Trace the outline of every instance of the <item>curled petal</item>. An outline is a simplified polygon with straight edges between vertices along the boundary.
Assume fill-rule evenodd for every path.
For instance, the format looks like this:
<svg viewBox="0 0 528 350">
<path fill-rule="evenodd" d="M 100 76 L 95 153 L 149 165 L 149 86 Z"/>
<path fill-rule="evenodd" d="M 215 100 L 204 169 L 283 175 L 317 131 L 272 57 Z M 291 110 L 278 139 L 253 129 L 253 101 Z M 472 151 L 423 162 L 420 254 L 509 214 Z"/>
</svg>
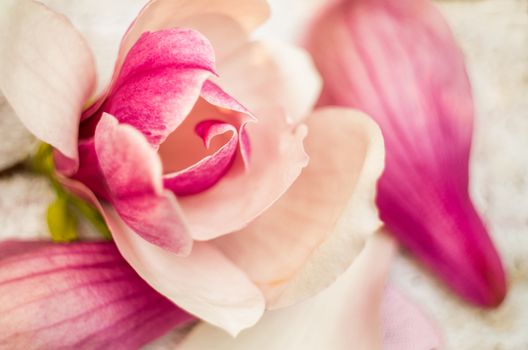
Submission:
<svg viewBox="0 0 528 350">
<path fill-rule="evenodd" d="M 142 134 L 129 125 L 121 124 L 112 116 L 104 113 L 95 132 L 95 148 L 99 164 L 109 189 L 112 204 L 126 223 L 136 232 L 148 241 L 176 253 L 184 255 L 190 253 L 192 242 L 178 205 L 172 193 L 163 189 L 161 162 L 155 152 L 148 144 Z"/>
<path fill-rule="evenodd" d="M 468 166 L 473 126 L 474 110 L 472 97 L 463 57 L 446 23 L 431 1 L 417 1 L 345 0 L 337 2 L 326 11 L 313 26 L 307 44 L 325 80 L 321 104 L 349 106 L 364 111 L 380 124 L 386 142 L 387 156 L 386 169 L 380 181 L 377 201 L 381 218 L 392 233 L 456 292 L 474 304 L 490 307 L 500 305 L 506 294 L 505 274 L 498 254 L 483 222 L 472 203 L 468 192 L 469 172 Z"/>
<path fill-rule="evenodd" d="M 176 326 L 189 324 L 194 318 L 178 308 L 147 285 L 122 258 L 113 243 L 78 243 L 65 245 L 43 242 L 6 241 L 0 244 L 0 347 L 32 349 L 51 348 L 71 349 L 88 348 L 137 348 L 155 339 Z"/>
<path fill-rule="evenodd" d="M 38 2 L 27 0 L 5 0 L 0 4 L 0 90 L 25 126 L 38 138 L 52 145 L 69 158 L 77 158 L 77 139 L 80 116 L 84 104 L 94 87 L 95 81 L 94 61 L 88 46 L 79 33 L 75 30 L 67 19 L 54 13 Z"/>
<path fill-rule="evenodd" d="M 384 154 L 381 133 L 375 124 L 367 117 L 357 112 L 345 109 L 328 109 L 318 110 L 306 120 L 310 131 L 304 145 L 311 161 L 290 188 L 274 205 L 241 231 L 219 238 L 215 242 L 232 260 L 245 270 L 255 283 L 263 290 L 270 308 L 287 306 L 312 295 L 331 284 L 352 262 L 363 246 L 365 239 L 380 226 L 374 201 L 376 184 L 383 168 Z"/>
<path fill-rule="evenodd" d="M 197 132 L 202 138 L 208 149 L 212 138 L 227 132 L 233 133 L 228 142 L 221 147 L 213 154 L 204 158 L 199 162 L 179 172 L 163 175 L 164 187 L 169 189 L 177 195 L 183 196 L 184 195 L 194 194 L 203 191 L 212 186 L 228 171 L 235 157 L 238 143 L 238 131 L 230 124 L 212 120 L 208 120 L 197 125 Z"/>
<path fill-rule="evenodd" d="M 189 256 L 180 257 L 168 251 L 151 244 L 142 239 L 125 224 L 117 213 L 108 206 L 103 208 L 94 195 L 82 183 L 59 176 L 63 185 L 75 194 L 97 206 L 103 214 L 112 233 L 117 246 L 123 256 L 139 275 L 156 290 L 183 309 L 203 320 L 224 329 L 233 334 L 237 334 L 240 330 L 254 325 L 261 316 L 264 309 L 264 299 L 259 289 L 249 280 L 245 274 L 216 248 L 206 243 L 195 244 Z"/>
<path fill-rule="evenodd" d="M 108 98 L 102 107 L 104 111 L 115 116 L 122 123 L 130 124 L 143 133 L 153 147 L 157 148 L 167 137 L 185 118 L 189 114 L 200 95 L 202 85 L 214 69 L 214 52 L 207 39 L 197 32 L 189 29 L 170 29 L 157 32 L 143 34 L 127 55 L 119 75 L 109 94 Z"/>
</svg>

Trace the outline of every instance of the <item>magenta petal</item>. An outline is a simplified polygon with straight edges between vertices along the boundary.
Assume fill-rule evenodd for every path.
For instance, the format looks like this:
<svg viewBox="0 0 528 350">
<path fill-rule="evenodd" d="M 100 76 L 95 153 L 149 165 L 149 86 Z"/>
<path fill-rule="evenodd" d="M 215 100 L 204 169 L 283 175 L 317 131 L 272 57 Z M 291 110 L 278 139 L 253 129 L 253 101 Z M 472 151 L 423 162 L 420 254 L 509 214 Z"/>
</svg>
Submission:
<svg viewBox="0 0 528 350">
<path fill-rule="evenodd" d="M 481 219 L 473 206 L 468 191 L 468 166 L 474 115 L 471 91 L 462 55 L 446 23 L 430 1 L 416 1 L 344 0 L 332 7 L 316 22 L 308 39 L 308 46 L 325 80 L 321 104 L 348 106 L 357 108 L 372 116 L 380 124 L 386 143 L 386 169 L 380 181 L 377 201 L 381 217 L 390 231 L 409 249 L 463 297 L 476 304 L 484 306 L 495 306 L 501 303 L 506 293 L 505 274 L 498 254 Z"/>
<path fill-rule="evenodd" d="M 185 255 L 190 252 L 192 243 L 178 205 L 172 193 L 163 189 L 162 176 L 162 169 L 160 160 L 143 135 L 134 128 L 126 124 L 121 124 L 111 115 L 103 114 L 95 132 L 95 147 L 101 169 L 109 189 L 111 197 L 111 202 L 123 220 L 137 233 L 149 242 L 179 254 Z"/>
<path fill-rule="evenodd" d="M 120 73 L 108 96 L 107 100 L 103 106 L 103 111 L 113 115 L 122 123 L 130 124 L 143 133 L 154 148 L 160 145 L 166 138 L 185 118 L 189 113 L 200 95 L 202 85 L 214 70 L 214 52 L 208 40 L 197 32 L 189 29 L 169 29 L 156 32 L 145 32 L 131 49 L 126 57 Z"/>
<path fill-rule="evenodd" d="M 124 260 L 113 243 L 80 243 L 63 245 L 44 242 L 27 242 L 12 241 L 0 243 L 0 348 L 37 349 L 100 349 L 104 348 L 121 349 L 137 348 L 155 339 L 174 327 L 185 325 L 192 321 L 193 317 L 187 314 L 148 286 Z"/>
<path fill-rule="evenodd" d="M 238 133 L 234 126 L 230 124 L 212 120 L 206 120 L 196 126 L 196 132 L 203 140 L 208 149 L 212 139 L 217 136 L 230 131 L 232 135 L 228 142 L 225 144 L 213 154 L 204 158 L 199 162 L 188 168 L 178 172 L 164 175 L 164 187 L 181 196 L 193 194 L 203 191 L 212 186 L 227 172 L 232 164 L 236 154 L 238 142 Z"/>
</svg>

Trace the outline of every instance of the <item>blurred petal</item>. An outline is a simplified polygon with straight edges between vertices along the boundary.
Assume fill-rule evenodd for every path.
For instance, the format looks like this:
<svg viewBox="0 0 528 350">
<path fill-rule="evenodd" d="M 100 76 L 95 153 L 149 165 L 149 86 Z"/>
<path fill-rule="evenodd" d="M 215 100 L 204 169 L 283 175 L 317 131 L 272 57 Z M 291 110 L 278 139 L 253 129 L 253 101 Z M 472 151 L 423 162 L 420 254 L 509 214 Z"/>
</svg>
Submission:
<svg viewBox="0 0 528 350">
<path fill-rule="evenodd" d="M 218 239 L 216 243 L 231 259 L 247 272 L 253 281 L 264 291 L 269 307 L 273 308 L 286 306 L 308 297 L 331 284 L 353 261 L 363 246 L 366 237 L 377 229 L 380 225 L 374 201 L 377 180 L 383 169 L 384 157 L 383 142 L 380 130 L 368 117 L 351 110 L 335 108 L 316 111 L 307 121 L 309 132 L 305 142 L 305 148 L 310 157 L 310 162 L 292 186 L 272 207 L 241 231 Z"/>
<path fill-rule="evenodd" d="M 129 125 L 121 124 L 112 116 L 104 113 L 95 132 L 95 147 L 99 164 L 110 192 L 112 204 L 123 219 L 131 228 L 149 242 L 184 256 L 190 252 L 192 245 L 192 240 L 189 235 L 178 205 L 173 194 L 163 189 L 161 163 L 156 153 L 148 144 L 142 134 Z"/>
<path fill-rule="evenodd" d="M 433 324 L 429 318 L 425 316 L 419 308 L 410 301 L 405 298 L 402 294 L 393 288 L 390 287 L 386 290 L 382 305 L 383 350 L 412 350 L 439 349 L 443 348 L 441 337 L 435 324 Z"/>
<path fill-rule="evenodd" d="M 296 124 L 306 117 L 313 108 L 320 92 L 321 80 L 308 54 L 302 50 L 285 44 L 253 42 L 244 45 L 224 59 L 218 59 L 219 82 L 222 87 L 245 105 L 260 119 L 267 116 L 266 110 L 272 107 L 283 109 L 287 116 L 289 122 Z"/>
<path fill-rule="evenodd" d="M 380 181 L 377 201 L 381 217 L 389 231 L 460 295 L 478 305 L 492 307 L 501 303 L 506 293 L 505 274 L 498 254 L 481 219 L 475 209 L 468 192 L 468 165 L 474 117 L 472 96 L 462 54 L 444 20 L 431 1 L 416 1 L 347 0 L 338 2 L 327 10 L 314 24 L 308 38 L 308 46 L 326 82 L 321 100 L 322 104 L 348 106 L 364 111 L 380 124 L 386 142 L 387 167 Z"/>
<path fill-rule="evenodd" d="M 95 84 L 95 71 L 93 58 L 88 46 L 80 35 L 65 18 L 56 14 L 37 2 L 26 0 L 3 0 L 0 6 L 0 90 L 25 126 L 38 138 L 54 146 L 65 155 L 71 158 L 77 158 L 77 136 L 81 111 Z"/>
<path fill-rule="evenodd" d="M 178 348 L 184 350 L 212 349 L 219 350 L 276 350 L 280 349 L 297 350 L 319 350 L 323 349 L 342 350 L 368 350 L 379 349 L 381 345 L 381 323 L 380 316 L 383 293 L 391 259 L 395 251 L 395 244 L 391 238 L 380 235 L 370 237 L 365 248 L 350 269 L 345 273 L 331 286 L 316 296 L 296 305 L 279 310 L 268 311 L 254 327 L 241 333 L 237 338 L 233 338 L 206 324 L 201 324 L 195 327 Z M 422 336 L 416 333 L 416 337 Z"/>
<path fill-rule="evenodd" d="M 112 208 L 108 207 L 103 208 L 91 192 L 79 182 L 60 177 L 61 182 L 73 193 L 97 206 L 103 214 L 112 233 L 117 246 L 123 256 L 141 277 L 155 289 L 183 309 L 203 320 L 224 329 L 232 334 L 236 334 L 243 329 L 254 325 L 261 316 L 264 309 L 264 300 L 260 291 L 247 277 L 242 271 L 213 246 L 205 243 L 194 244 L 192 252 L 186 257 L 180 257 L 168 251 L 151 244 L 142 239 L 130 229 L 126 225 Z"/>
<path fill-rule="evenodd" d="M 157 148 L 182 122 L 191 111 L 199 96 L 204 82 L 214 70 L 214 52 L 207 39 L 197 32 L 189 29 L 172 29 L 143 34 L 129 52 L 123 64 L 121 71 L 102 108 L 106 112 L 114 116 L 122 123 L 130 124 L 143 133 L 153 147 Z"/>
<path fill-rule="evenodd" d="M 188 324 L 194 318 L 178 308 L 147 285 L 126 263 L 112 243 L 78 243 L 65 245 L 42 242 L 7 241 L 0 244 L 0 347 L 32 349 L 53 348 L 75 349 L 82 348 L 137 348 L 155 339 L 176 326 Z"/>
</svg>

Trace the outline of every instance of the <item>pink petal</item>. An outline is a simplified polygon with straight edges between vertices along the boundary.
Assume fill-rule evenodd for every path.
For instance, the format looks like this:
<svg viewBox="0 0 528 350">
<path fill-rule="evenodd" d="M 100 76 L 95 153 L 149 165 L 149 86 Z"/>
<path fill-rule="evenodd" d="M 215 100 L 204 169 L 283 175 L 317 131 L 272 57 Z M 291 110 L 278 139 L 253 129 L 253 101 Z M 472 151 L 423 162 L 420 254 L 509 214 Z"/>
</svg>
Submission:
<svg viewBox="0 0 528 350">
<path fill-rule="evenodd" d="M 443 18 L 430 1 L 402 1 L 357 0 L 339 2 L 328 10 L 314 25 L 308 40 L 308 45 L 326 82 L 321 104 L 350 106 L 365 111 L 378 122 L 383 132 L 387 147 L 387 168 L 381 179 L 377 201 L 381 217 L 391 232 L 454 290 L 469 301 L 482 306 L 498 306 L 506 295 L 505 274 L 498 254 L 468 194 L 468 164 L 474 116 L 471 92 L 462 54 Z"/>
<path fill-rule="evenodd" d="M 94 60 L 86 43 L 65 18 L 57 15 L 38 2 L 26 0 L 8 0 L 1 3 L 0 10 L 0 89 L 25 126 L 38 138 L 54 146 L 65 155 L 71 158 L 77 158 L 77 134 L 82 107 L 94 87 L 95 77 Z"/>
<path fill-rule="evenodd" d="M 303 50 L 283 44 L 255 42 L 251 42 L 244 45 L 223 59 L 218 59 L 218 69 L 222 87 L 247 107 L 260 119 L 266 116 L 269 108 L 279 108 L 284 110 L 290 123 L 296 124 L 309 115 L 315 104 L 321 88 L 321 80 L 309 56 Z"/>
<path fill-rule="evenodd" d="M 357 261 L 331 286 L 316 296 L 301 303 L 287 308 L 266 312 L 261 321 L 252 328 L 240 334 L 237 338 L 233 338 L 206 324 L 197 325 L 177 349 L 186 350 L 214 349 L 219 350 L 265 350 L 269 349 L 312 350 L 330 349 L 335 350 L 371 350 L 381 348 L 381 305 L 384 295 L 384 290 L 391 260 L 396 248 L 395 242 L 387 237 L 376 235 L 370 238 L 364 250 L 358 257 Z M 422 335 L 414 332 L 415 339 L 419 339 Z"/>
<path fill-rule="evenodd" d="M 263 291 L 270 308 L 286 306 L 313 295 L 333 282 L 353 261 L 361 249 L 367 236 L 376 230 L 380 225 L 374 201 L 377 180 L 383 169 L 384 157 L 383 142 L 380 130 L 368 117 L 348 109 L 326 109 L 314 113 L 307 121 L 309 132 L 304 146 L 310 157 L 310 162 L 292 186 L 274 205 L 241 231 L 220 238 L 214 242 L 236 263 L 240 266 Z"/>
<path fill-rule="evenodd" d="M 218 21 L 210 21 L 211 18 L 223 18 L 235 23 L 236 27 L 243 31 L 248 35 L 269 16 L 269 8 L 267 2 L 263 0 L 246 0 L 242 2 L 238 0 L 226 0 L 222 1 L 210 0 L 153 0 L 143 9 L 124 39 L 121 49 L 122 54 L 126 54 L 130 48 L 143 33 L 149 31 L 157 31 L 163 29 L 175 27 L 188 27 L 199 31 L 210 39 L 216 39 L 213 43 L 215 50 L 226 51 L 221 48 L 228 42 L 227 38 L 232 39 L 232 37 L 222 37 L 217 34 L 223 30 Z M 227 23 L 222 20 L 222 24 Z"/>
<path fill-rule="evenodd" d="M 205 321 L 222 328 L 234 334 L 238 333 L 242 329 L 252 326 L 261 316 L 264 309 L 264 301 L 260 291 L 237 266 L 232 263 L 219 251 L 211 245 L 204 243 L 195 244 L 189 256 L 181 257 L 147 242 L 130 230 L 113 209 L 109 207 L 103 208 L 92 193 L 81 183 L 60 176 L 60 180 L 66 188 L 98 207 L 105 217 L 117 245 L 123 256 L 143 279 L 159 292 L 183 309 Z"/>
<path fill-rule="evenodd" d="M 120 122 L 132 125 L 146 136 L 151 145 L 157 148 L 166 138 L 185 118 L 191 111 L 199 96 L 204 82 L 213 71 L 214 61 L 214 53 L 212 47 L 202 35 L 195 31 L 187 29 L 170 29 L 157 32 L 143 34 L 131 49 L 126 57 L 120 73 L 109 94 L 108 98 L 102 108 L 106 112 L 115 116 Z"/>
<path fill-rule="evenodd" d="M 176 326 L 189 324 L 194 318 L 175 306 L 148 286 L 126 263 L 112 243 L 81 243 L 62 245 L 43 242 L 28 242 L 13 241 L 0 243 L 0 347 L 31 349 L 54 348 L 69 349 L 114 348 L 118 349 L 137 348 L 155 339 Z"/>
<path fill-rule="evenodd" d="M 442 344 L 443 342 L 435 324 L 433 324 L 427 316 L 414 304 L 394 288 L 389 287 L 386 291 L 382 306 L 383 350 L 412 350 L 439 349 L 443 348 Z"/>
<path fill-rule="evenodd" d="M 126 124 L 119 124 L 115 118 L 108 114 L 103 114 L 95 133 L 95 147 L 99 164 L 111 196 L 111 202 L 125 222 L 142 237 L 148 241 L 176 253 L 186 255 L 191 251 L 192 242 L 173 193 L 163 190 L 161 162 L 155 152 L 148 144 L 142 134 L 132 127 Z"/>
<path fill-rule="evenodd" d="M 236 153 L 238 142 L 238 135 L 237 131 L 232 125 L 218 121 L 212 120 L 207 120 L 197 125 L 196 130 L 205 143 L 208 149 L 212 138 L 230 131 L 232 135 L 230 140 L 220 148 L 216 152 L 190 167 L 175 173 L 163 175 L 164 187 L 169 189 L 177 195 L 183 196 L 201 192 L 209 188 L 219 181 L 222 177 L 229 169 L 233 162 Z"/>
<path fill-rule="evenodd" d="M 143 9 L 128 30 L 121 43 L 112 79 L 114 83 L 126 56 L 131 48 L 145 32 L 153 32 L 171 28 L 190 28 L 198 31 L 205 35 L 211 42 L 216 52 L 223 57 L 247 40 L 248 35 L 268 17 L 269 9 L 266 0 L 248 0 L 241 2 L 237 0 L 220 1 L 212 0 L 151 0 Z M 98 109 L 108 93 L 107 89 L 83 116 L 89 116 Z"/>
</svg>

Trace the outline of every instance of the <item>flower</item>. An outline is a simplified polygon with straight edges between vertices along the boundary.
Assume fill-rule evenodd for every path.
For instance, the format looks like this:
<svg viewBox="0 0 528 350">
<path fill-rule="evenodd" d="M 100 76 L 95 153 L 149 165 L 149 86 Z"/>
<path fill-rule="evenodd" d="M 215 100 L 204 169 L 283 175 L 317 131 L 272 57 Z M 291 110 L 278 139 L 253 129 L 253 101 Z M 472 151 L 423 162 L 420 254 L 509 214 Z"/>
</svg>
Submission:
<svg viewBox="0 0 528 350">
<path fill-rule="evenodd" d="M 362 247 L 366 237 L 380 226 L 374 203 L 375 183 L 383 167 L 383 142 L 378 127 L 364 115 L 347 109 L 326 108 L 309 115 L 319 91 L 319 80 L 307 55 L 299 49 L 249 41 L 249 33 L 266 18 L 268 10 L 265 1 L 155 0 L 147 4 L 130 26 L 114 23 L 113 11 L 126 18 L 141 2 L 87 2 L 81 16 L 63 7 L 68 1 L 49 1 L 50 9 L 37 2 L 27 0 L 2 2 L 0 68 L 0 89 L 20 119 L 32 133 L 56 148 L 57 177 L 67 189 L 95 205 L 103 213 L 119 252 L 142 279 L 183 310 L 233 334 L 256 323 L 266 308 L 286 307 L 327 287 L 349 266 Z M 108 26 L 110 33 L 123 37 L 120 45 L 100 33 Z M 103 7 L 107 14 L 93 17 L 86 14 L 100 14 Z M 65 12 L 72 23 L 56 13 Z"/>
<path fill-rule="evenodd" d="M 357 108 L 367 113 L 379 123 L 385 138 L 387 154 L 386 168 L 380 180 L 377 201 L 381 217 L 389 231 L 461 296 L 474 303 L 483 306 L 497 306 L 505 298 L 506 288 L 504 272 L 500 259 L 484 225 L 472 203 L 468 191 L 468 165 L 474 115 L 472 98 L 462 54 L 456 44 L 448 27 L 430 1 L 355 0 L 335 2 L 314 23 L 306 39 L 307 45 L 324 79 L 324 85 L 320 105 L 339 105 Z"/>
</svg>

